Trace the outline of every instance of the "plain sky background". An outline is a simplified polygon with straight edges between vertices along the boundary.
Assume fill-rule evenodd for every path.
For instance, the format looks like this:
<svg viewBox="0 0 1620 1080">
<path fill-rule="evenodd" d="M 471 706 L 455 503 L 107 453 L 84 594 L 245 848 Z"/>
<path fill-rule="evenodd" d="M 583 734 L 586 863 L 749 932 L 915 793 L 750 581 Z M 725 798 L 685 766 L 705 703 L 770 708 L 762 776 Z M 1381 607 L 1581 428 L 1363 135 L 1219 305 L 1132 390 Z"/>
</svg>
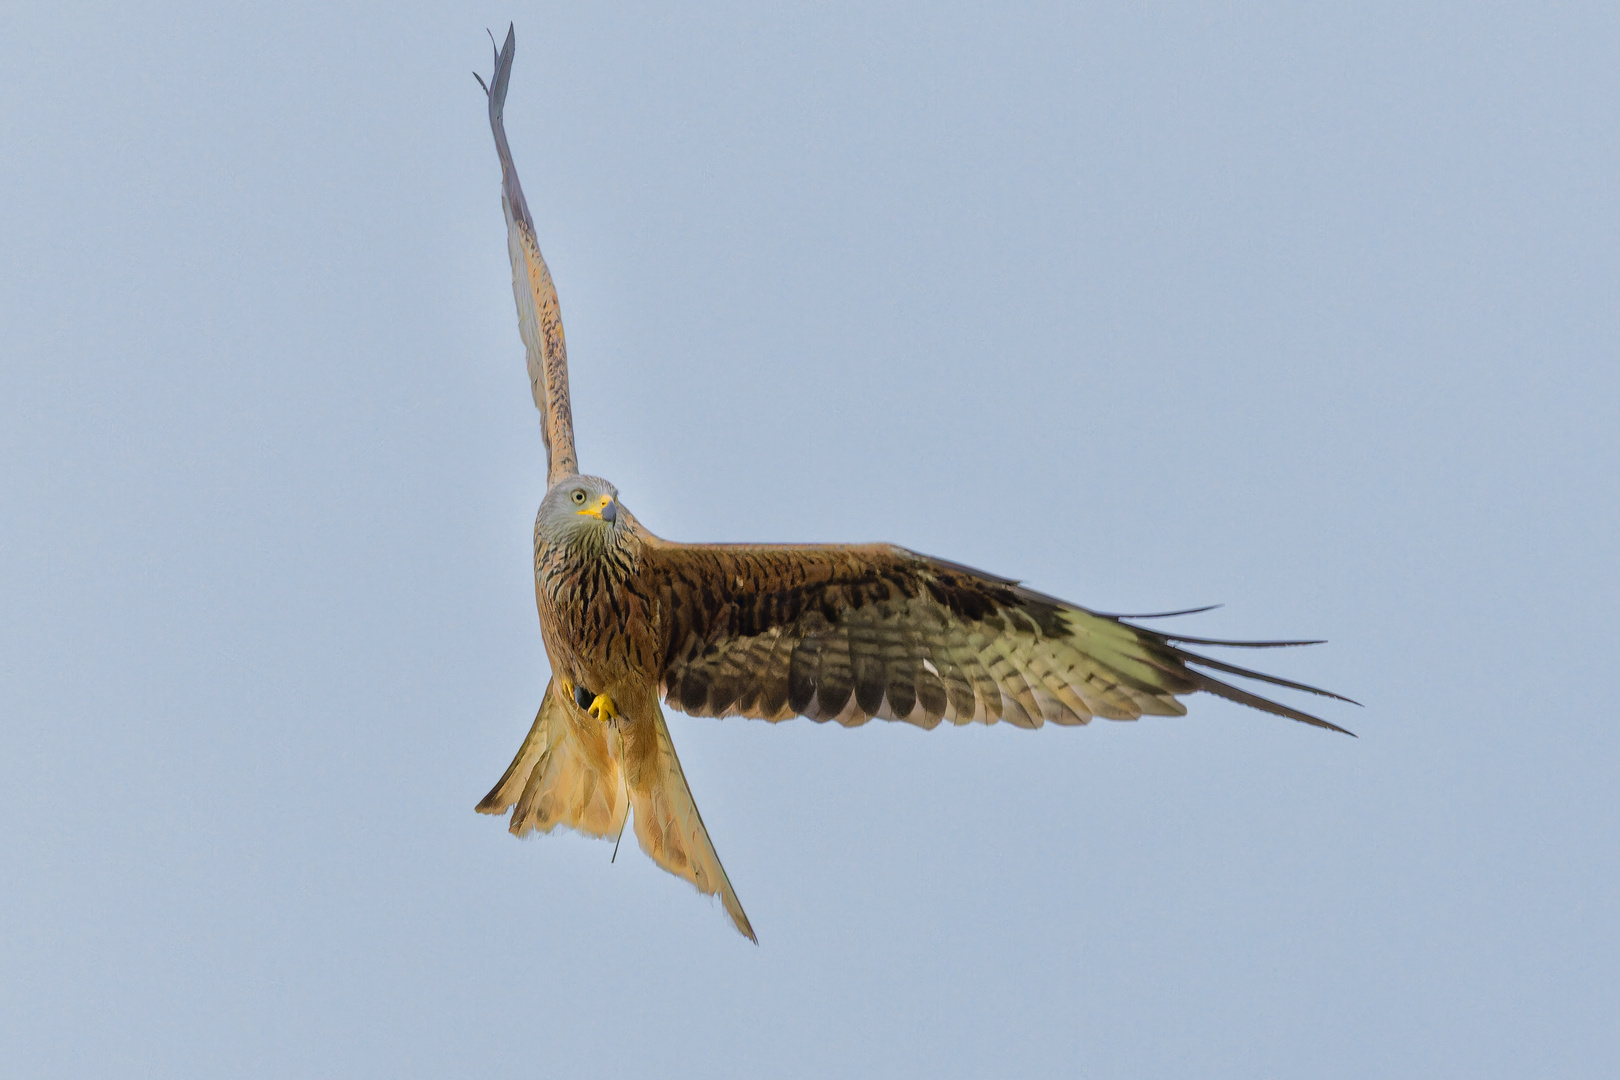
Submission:
<svg viewBox="0 0 1620 1080">
<path fill-rule="evenodd" d="M 1620 604 L 1620 7 L 1591 4 L 449 5 L 7 5 L 0 60 L 0 1075 L 41 1077 L 570 1076 L 1609 1077 L 1620 1073 L 1620 758 L 1614 629 Z M 1005 574 L 1104 611 L 1228 605 L 1175 626 L 1205 636 L 1325 636 L 1332 644 L 1264 656 L 1267 668 L 1356 696 L 1366 708 L 1314 702 L 1358 740 L 1197 697 L 1190 716 L 1074 729 L 839 727 L 670 718 L 687 776 L 762 944 L 735 935 L 717 904 L 626 849 L 561 834 L 521 843 L 473 810 L 527 731 L 546 677 L 528 555 L 545 460 L 523 370 L 485 101 L 472 78 L 511 19 L 519 34 L 507 127 L 565 314 L 580 455 L 656 533 L 679 540 L 888 540 Z"/>
</svg>

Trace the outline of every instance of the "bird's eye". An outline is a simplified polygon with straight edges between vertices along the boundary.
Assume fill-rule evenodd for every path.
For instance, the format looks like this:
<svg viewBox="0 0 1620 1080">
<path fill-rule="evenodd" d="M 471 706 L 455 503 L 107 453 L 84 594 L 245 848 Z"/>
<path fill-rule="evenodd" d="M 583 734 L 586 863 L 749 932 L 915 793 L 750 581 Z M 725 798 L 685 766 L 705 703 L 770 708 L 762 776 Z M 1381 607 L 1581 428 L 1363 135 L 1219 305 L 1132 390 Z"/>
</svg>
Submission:
<svg viewBox="0 0 1620 1080">
<path fill-rule="evenodd" d="M 586 501 L 586 492 L 582 489 L 575 489 L 572 494 L 573 503 L 582 504 Z"/>
</svg>

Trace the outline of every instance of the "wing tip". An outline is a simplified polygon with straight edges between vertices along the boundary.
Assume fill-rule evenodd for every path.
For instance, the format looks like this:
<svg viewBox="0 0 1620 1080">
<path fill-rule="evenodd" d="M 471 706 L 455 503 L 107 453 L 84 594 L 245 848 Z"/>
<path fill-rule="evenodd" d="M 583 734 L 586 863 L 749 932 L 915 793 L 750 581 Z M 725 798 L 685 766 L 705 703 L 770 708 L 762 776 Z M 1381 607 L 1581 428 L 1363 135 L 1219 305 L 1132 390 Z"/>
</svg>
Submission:
<svg viewBox="0 0 1620 1080">
<path fill-rule="evenodd" d="M 1123 614 L 1096 612 L 1101 616 L 1117 620 L 1169 618 L 1204 613 L 1222 608 L 1224 604 L 1212 604 L 1191 608 L 1164 612 Z"/>
<path fill-rule="evenodd" d="M 1193 671 L 1192 674 L 1196 682 L 1196 689 L 1207 692 L 1245 706 L 1314 726 L 1358 738 L 1355 733 L 1341 726 L 1306 712 L 1247 691 L 1214 678 L 1201 672 Z M 1333 697 L 1339 696 L 1317 691 Z M 1282 681 L 1267 679 L 1276 682 Z"/>
<path fill-rule="evenodd" d="M 504 109 L 515 53 L 515 24 L 510 24 L 504 43 L 495 51 L 493 72 L 487 84 L 475 71 L 474 76 L 486 92 L 489 119 L 502 168 L 503 190 L 515 217 L 526 225 L 533 233 L 533 224 L 518 180 L 504 130 Z M 493 46 L 494 41 L 492 33 L 490 37 Z"/>
<path fill-rule="evenodd" d="M 1226 663 L 1215 659 L 1168 646 L 1185 664 L 1211 668 L 1230 674 L 1300 691 L 1362 707 L 1362 703 L 1341 694 L 1318 687 Z"/>
<path fill-rule="evenodd" d="M 1325 640 L 1238 640 L 1203 638 L 1164 633 L 1124 621 L 1127 616 L 1104 616 L 1129 629 L 1144 638 L 1155 641 L 1170 655 L 1166 658 L 1192 678 L 1195 690 L 1202 690 L 1258 710 L 1355 737 L 1355 733 L 1322 718 L 1221 681 L 1195 668 L 1206 668 L 1288 689 L 1297 690 L 1361 707 L 1361 703 L 1344 695 L 1315 686 L 1227 663 L 1180 647 L 1185 644 L 1246 648 L 1273 648 L 1323 644 Z M 1175 614 L 1190 614 L 1210 608 L 1201 608 L 1155 616 L 1166 617 Z"/>
</svg>

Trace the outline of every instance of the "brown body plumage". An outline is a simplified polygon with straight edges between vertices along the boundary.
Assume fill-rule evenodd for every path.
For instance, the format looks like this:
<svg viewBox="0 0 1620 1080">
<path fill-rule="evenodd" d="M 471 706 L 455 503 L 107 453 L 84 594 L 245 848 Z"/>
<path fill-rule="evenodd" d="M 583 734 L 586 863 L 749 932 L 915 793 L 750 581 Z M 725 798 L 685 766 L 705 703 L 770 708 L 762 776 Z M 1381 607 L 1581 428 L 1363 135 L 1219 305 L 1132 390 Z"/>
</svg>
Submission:
<svg viewBox="0 0 1620 1080">
<path fill-rule="evenodd" d="M 553 677 L 531 730 L 509 768 L 477 810 L 511 814 L 510 830 L 518 836 L 563 825 L 593 836 L 615 836 L 632 813 L 640 846 L 662 866 L 721 899 L 740 932 L 755 937 L 691 798 L 659 702 L 696 716 L 740 716 L 776 721 L 801 716 L 855 726 L 877 717 L 920 725 L 1008 722 L 1023 727 L 1186 713 L 1178 697 L 1201 690 L 1268 712 L 1342 732 L 1337 725 L 1214 678 L 1211 670 L 1334 698 L 1338 695 L 1189 652 L 1185 644 L 1272 647 L 1305 642 L 1228 642 L 1165 634 L 1026 589 L 1013 581 L 890 545 L 691 545 L 666 542 L 645 530 L 621 504 L 611 483 L 577 473 L 560 311 L 506 143 L 501 116 L 514 49 L 509 31 L 489 87 L 490 118 L 503 170 L 503 192 L 520 325 L 547 447 L 549 487 L 536 519 L 534 561 L 538 614 Z"/>
</svg>

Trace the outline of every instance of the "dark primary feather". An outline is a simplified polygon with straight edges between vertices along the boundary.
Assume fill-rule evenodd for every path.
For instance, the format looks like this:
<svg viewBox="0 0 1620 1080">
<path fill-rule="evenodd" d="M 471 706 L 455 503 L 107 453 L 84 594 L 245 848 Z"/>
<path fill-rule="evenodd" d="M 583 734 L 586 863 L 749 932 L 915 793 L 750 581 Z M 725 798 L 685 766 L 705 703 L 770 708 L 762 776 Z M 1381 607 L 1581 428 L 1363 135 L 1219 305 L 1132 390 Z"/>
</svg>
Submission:
<svg viewBox="0 0 1620 1080">
<path fill-rule="evenodd" d="M 669 705 L 693 715 L 784 719 L 797 715 L 854 726 L 873 718 L 904 720 L 928 728 L 940 723 L 1084 724 L 1094 716 L 1117 719 L 1186 713 L 1177 697 L 1201 690 L 1268 712 L 1340 732 L 1345 729 L 1308 713 L 1218 680 L 1208 670 L 1347 701 L 1336 694 L 1190 652 L 1181 643 L 1268 647 L 1296 642 L 1227 642 L 1169 635 L 1057 600 L 1006 579 L 888 545 L 680 545 L 650 539 L 645 551 L 645 584 L 659 613 L 656 647 L 662 654 L 661 689 Z"/>
</svg>

